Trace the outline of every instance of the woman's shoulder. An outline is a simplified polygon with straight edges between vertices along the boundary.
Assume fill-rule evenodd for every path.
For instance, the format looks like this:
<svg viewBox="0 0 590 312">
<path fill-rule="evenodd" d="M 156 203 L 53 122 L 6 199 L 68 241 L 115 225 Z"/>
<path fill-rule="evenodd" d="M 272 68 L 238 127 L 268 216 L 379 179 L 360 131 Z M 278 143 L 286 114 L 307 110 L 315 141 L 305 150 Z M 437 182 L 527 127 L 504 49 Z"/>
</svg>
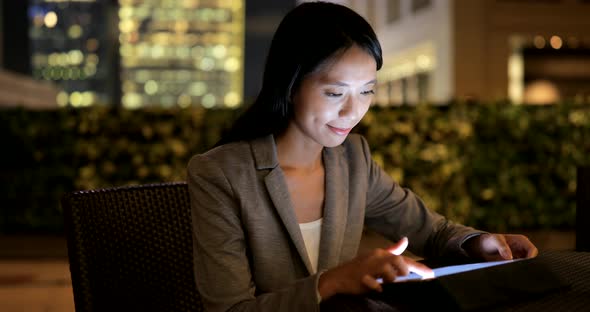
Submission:
<svg viewBox="0 0 590 312">
<path fill-rule="evenodd" d="M 238 142 L 233 142 L 215 147 L 205 152 L 197 154 L 192 156 L 189 162 L 188 169 L 191 170 L 201 168 L 205 168 L 213 166 L 218 168 L 231 167 L 241 164 L 248 163 L 248 157 L 251 153 L 251 147 L 249 142 L 245 141 L 240 141 Z"/>
<path fill-rule="evenodd" d="M 251 143 L 248 141 L 235 141 L 237 142 L 232 142 L 221 145 L 210 149 L 205 152 L 197 155 L 202 155 L 206 157 L 219 159 L 232 158 L 238 156 L 242 156 L 251 149 Z M 241 154 L 235 154 L 239 152 Z"/>
</svg>

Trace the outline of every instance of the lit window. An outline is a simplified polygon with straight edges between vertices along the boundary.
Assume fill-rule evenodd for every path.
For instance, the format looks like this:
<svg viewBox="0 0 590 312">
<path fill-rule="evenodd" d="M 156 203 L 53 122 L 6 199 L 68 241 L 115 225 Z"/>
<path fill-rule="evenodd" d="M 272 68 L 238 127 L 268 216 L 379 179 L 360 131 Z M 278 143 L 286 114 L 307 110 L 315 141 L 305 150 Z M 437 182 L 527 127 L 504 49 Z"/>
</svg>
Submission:
<svg viewBox="0 0 590 312">
<path fill-rule="evenodd" d="M 212 94 L 207 94 L 203 96 L 201 102 L 202 106 L 206 108 L 210 108 L 214 107 L 216 103 L 216 99 L 214 95 Z"/>
</svg>

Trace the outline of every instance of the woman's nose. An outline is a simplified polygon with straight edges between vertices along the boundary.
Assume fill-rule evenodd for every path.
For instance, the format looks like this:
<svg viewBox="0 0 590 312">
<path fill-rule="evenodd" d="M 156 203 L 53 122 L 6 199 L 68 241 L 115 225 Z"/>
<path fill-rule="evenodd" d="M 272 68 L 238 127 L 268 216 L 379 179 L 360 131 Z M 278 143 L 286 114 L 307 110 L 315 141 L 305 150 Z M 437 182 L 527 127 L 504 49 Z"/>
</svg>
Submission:
<svg viewBox="0 0 590 312">
<path fill-rule="evenodd" d="M 358 117 L 359 114 L 361 114 L 362 108 L 362 101 L 358 98 L 354 96 L 349 96 L 346 100 L 344 104 L 342 106 L 340 110 L 339 115 L 341 118 L 351 119 L 352 120 Z"/>
</svg>

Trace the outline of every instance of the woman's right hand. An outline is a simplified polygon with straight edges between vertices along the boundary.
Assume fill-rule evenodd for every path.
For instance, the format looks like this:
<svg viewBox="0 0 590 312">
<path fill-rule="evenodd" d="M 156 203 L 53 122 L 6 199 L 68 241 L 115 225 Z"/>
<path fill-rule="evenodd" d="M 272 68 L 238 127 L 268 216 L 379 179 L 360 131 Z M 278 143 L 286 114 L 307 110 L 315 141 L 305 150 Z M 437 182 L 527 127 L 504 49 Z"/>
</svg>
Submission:
<svg viewBox="0 0 590 312">
<path fill-rule="evenodd" d="M 408 240 L 404 237 L 398 242 L 386 250 L 387 249 L 376 249 L 341 265 L 325 272 L 321 275 L 318 284 L 318 290 L 322 300 L 324 300 L 336 294 L 361 294 L 373 290 L 381 292 L 382 288 L 377 279 L 381 278 L 383 282 L 393 282 L 397 276 L 404 276 L 409 274 L 409 272 L 414 272 L 426 278 L 435 276 L 433 272 L 430 268 L 407 257 L 401 256 L 408 244 Z"/>
</svg>

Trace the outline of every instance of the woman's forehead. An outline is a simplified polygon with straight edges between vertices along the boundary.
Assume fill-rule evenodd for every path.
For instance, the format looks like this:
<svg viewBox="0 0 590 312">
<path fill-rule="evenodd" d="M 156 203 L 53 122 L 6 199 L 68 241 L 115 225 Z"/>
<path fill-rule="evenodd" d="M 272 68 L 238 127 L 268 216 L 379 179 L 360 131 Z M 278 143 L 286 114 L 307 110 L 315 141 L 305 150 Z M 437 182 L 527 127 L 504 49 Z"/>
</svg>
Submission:
<svg viewBox="0 0 590 312">
<path fill-rule="evenodd" d="M 376 76 L 376 62 L 372 55 L 365 51 L 359 48 L 350 48 L 331 60 L 319 69 L 319 70 L 311 76 L 320 82 L 327 84 L 334 84 L 347 85 L 349 81 L 353 82 L 357 85 L 361 80 L 368 84 L 374 81 Z"/>
</svg>

